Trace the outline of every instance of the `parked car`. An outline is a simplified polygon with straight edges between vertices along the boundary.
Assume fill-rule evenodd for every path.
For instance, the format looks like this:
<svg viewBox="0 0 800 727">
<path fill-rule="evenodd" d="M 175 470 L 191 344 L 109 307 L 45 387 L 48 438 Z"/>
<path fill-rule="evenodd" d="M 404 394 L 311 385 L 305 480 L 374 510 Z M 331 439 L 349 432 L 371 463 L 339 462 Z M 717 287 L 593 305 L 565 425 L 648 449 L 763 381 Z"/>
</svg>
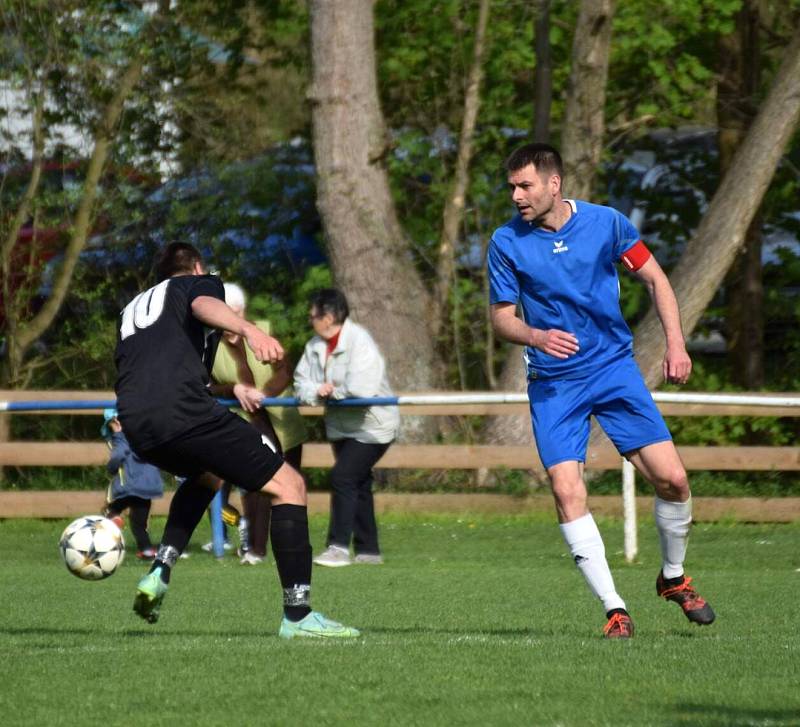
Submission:
<svg viewBox="0 0 800 727">
<path fill-rule="evenodd" d="M 629 216 L 661 264 L 668 269 L 677 262 L 700 221 L 719 182 L 719 166 L 716 129 L 705 127 L 686 127 L 653 131 L 618 154 L 618 161 L 606 169 L 609 185 L 609 204 Z M 778 285 L 782 295 L 793 297 L 800 294 L 800 280 L 786 280 L 787 261 L 800 260 L 800 207 L 787 199 L 769 205 L 770 215 L 763 219 L 761 257 L 765 287 Z M 688 342 L 690 349 L 707 353 L 724 353 L 728 348 L 724 315 L 725 288 L 718 292 L 710 310 Z M 791 176 L 792 161 L 785 158 L 777 174 Z M 777 329 L 782 329 L 788 324 L 777 320 L 767 322 Z"/>
<path fill-rule="evenodd" d="M 708 201 L 719 183 L 718 167 L 717 130 L 709 127 L 686 127 L 674 130 L 668 129 L 651 132 L 623 154 L 618 162 L 610 167 L 609 204 L 627 215 L 645 238 L 660 261 L 668 266 L 676 262 L 708 206 Z M 794 208 L 779 212 L 776 218 L 765 220 L 763 228 L 762 264 L 779 264 L 781 260 L 779 250 L 784 249 L 800 257 L 800 209 Z"/>
<path fill-rule="evenodd" d="M 52 275 L 53 265 L 61 258 L 69 236 L 70 228 L 81 193 L 86 161 L 73 159 L 60 159 L 53 157 L 44 161 L 32 211 L 23 223 L 11 252 L 9 282 L 12 299 L 24 295 L 29 308 L 35 310 L 47 294 L 47 281 Z M 96 236 L 111 228 L 112 219 L 102 204 L 105 190 L 125 188 L 142 191 L 154 181 L 134 168 L 113 168 L 102 177 L 98 197 L 101 205 L 93 220 L 91 235 Z M 32 164 L 0 164 L 4 203 L 0 209 L 6 223 L 16 214 L 18 202 L 24 193 L 32 174 Z M 0 291 L 0 326 L 5 322 L 5 302 Z"/>
</svg>

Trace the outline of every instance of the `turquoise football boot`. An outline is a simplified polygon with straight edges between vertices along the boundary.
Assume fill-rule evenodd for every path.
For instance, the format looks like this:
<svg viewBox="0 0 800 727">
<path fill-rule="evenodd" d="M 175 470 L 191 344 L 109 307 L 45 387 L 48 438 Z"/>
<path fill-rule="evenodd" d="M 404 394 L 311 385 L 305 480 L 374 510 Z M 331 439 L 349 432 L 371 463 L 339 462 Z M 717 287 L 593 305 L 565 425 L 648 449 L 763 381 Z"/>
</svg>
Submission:
<svg viewBox="0 0 800 727">
<path fill-rule="evenodd" d="M 143 619 L 149 623 L 154 623 L 159 619 L 160 607 L 169 585 L 161 579 L 162 568 L 158 567 L 152 572 L 146 575 L 139 581 L 133 606 L 133 610 Z"/>
<path fill-rule="evenodd" d="M 322 614 L 312 611 L 301 620 L 297 622 L 291 621 L 284 617 L 279 630 L 279 637 L 286 639 L 291 639 L 297 637 L 331 639 L 346 639 L 359 637 L 360 633 L 356 628 L 346 626 L 326 618 Z"/>
</svg>

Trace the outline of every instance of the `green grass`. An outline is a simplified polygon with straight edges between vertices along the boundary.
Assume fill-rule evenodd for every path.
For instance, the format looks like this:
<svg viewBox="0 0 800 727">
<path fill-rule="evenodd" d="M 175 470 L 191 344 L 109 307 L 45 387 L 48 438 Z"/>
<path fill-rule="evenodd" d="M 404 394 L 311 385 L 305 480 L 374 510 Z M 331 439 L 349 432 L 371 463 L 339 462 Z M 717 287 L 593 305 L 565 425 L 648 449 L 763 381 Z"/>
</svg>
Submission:
<svg viewBox="0 0 800 727">
<path fill-rule="evenodd" d="M 603 615 L 567 555 L 552 517 L 393 516 L 381 520 L 386 566 L 314 570 L 314 604 L 325 614 L 363 629 L 364 638 L 352 643 L 283 642 L 276 635 L 280 616 L 278 580 L 273 565 L 245 569 L 231 555 L 220 563 L 198 549 L 208 530 L 197 533 L 189 560 L 179 562 L 158 625 L 145 625 L 130 611 L 135 584 L 146 568 L 130 557 L 114 577 L 92 584 L 69 576 L 57 555 L 56 542 L 65 522 L 0 521 L 0 716 L 3 725 L 331 725 L 800 725 L 800 641 L 797 601 L 800 590 L 800 527 L 721 524 L 695 527 L 688 570 L 718 613 L 717 623 L 704 630 L 688 623 L 676 605 L 662 602 L 653 593 L 659 563 L 653 523 L 642 522 L 640 562 L 626 566 L 621 555 L 622 527 L 619 521 L 600 522 L 618 585 L 636 622 L 636 638 L 627 643 L 602 641 Z M 312 520 L 312 540 L 322 544 L 325 519 Z"/>
</svg>

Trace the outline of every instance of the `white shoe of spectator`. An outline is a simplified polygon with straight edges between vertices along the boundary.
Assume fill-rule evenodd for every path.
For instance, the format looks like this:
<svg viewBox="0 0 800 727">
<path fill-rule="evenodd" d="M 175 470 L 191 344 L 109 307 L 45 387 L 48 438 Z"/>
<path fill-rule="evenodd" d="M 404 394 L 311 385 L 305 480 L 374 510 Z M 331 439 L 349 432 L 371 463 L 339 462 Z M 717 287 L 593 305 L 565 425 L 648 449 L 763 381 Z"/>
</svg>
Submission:
<svg viewBox="0 0 800 727">
<path fill-rule="evenodd" d="M 359 554 L 355 556 L 354 561 L 357 564 L 361 564 L 380 565 L 384 563 L 382 555 L 378 554 Z"/>
<path fill-rule="evenodd" d="M 249 550 L 242 555 L 240 560 L 240 564 L 245 565 L 256 565 L 261 564 L 265 559 L 256 555 Z"/>
<path fill-rule="evenodd" d="M 348 550 L 339 546 L 331 545 L 313 560 L 315 564 L 328 567 L 336 567 L 347 566 L 353 563 Z"/>
<path fill-rule="evenodd" d="M 201 549 L 206 552 L 213 552 L 213 541 L 211 541 L 201 546 Z M 223 545 L 224 551 L 229 551 L 233 549 L 233 545 L 229 542 L 225 541 Z"/>
</svg>

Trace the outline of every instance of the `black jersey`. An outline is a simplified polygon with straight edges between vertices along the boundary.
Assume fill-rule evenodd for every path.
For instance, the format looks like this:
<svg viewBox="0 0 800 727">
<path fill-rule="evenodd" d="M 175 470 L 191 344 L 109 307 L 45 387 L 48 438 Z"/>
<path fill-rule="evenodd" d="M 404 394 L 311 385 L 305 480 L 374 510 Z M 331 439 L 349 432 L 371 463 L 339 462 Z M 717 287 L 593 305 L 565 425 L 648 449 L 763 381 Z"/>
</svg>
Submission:
<svg viewBox="0 0 800 727">
<path fill-rule="evenodd" d="M 115 387 L 120 419 L 127 437 L 136 450 L 145 450 L 164 443 L 197 426 L 216 419 L 227 412 L 211 395 L 208 389 L 209 373 L 219 336 L 192 315 L 191 304 L 198 296 L 209 296 L 225 301 L 224 288 L 219 278 L 211 275 L 184 275 L 167 279 L 134 298 L 122 312 L 115 358 L 118 376 Z"/>
</svg>

